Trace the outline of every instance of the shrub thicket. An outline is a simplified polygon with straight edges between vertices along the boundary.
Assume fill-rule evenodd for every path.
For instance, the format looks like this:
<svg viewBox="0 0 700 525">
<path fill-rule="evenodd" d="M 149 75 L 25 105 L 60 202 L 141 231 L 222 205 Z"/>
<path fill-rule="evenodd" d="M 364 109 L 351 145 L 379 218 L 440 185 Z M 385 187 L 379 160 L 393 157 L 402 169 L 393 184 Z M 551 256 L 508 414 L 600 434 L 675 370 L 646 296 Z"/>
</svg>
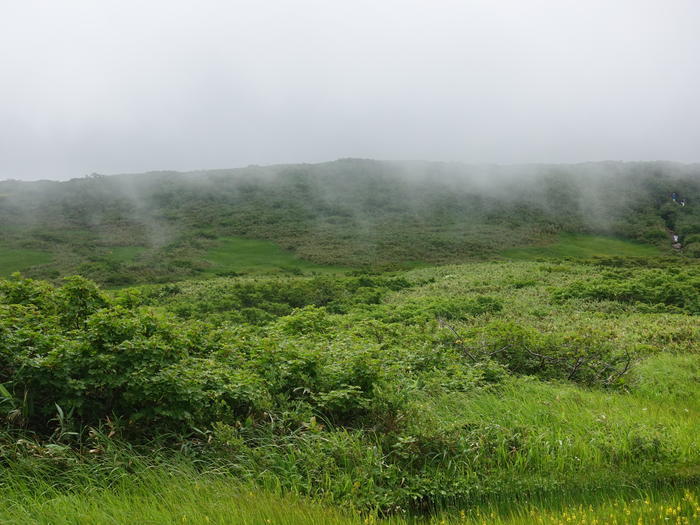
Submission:
<svg viewBox="0 0 700 525">
<path fill-rule="evenodd" d="M 4 421 L 0 452 L 3 461 L 64 470 L 89 457 L 109 471 L 112 460 L 127 469 L 130 460 L 111 458 L 117 438 L 148 455 L 158 448 L 177 449 L 199 464 L 213 465 L 244 481 L 310 495 L 362 508 L 426 510 L 456 502 L 473 502 L 488 498 L 537 495 L 649 482 L 697 463 L 695 356 L 653 355 L 666 349 L 682 352 L 697 339 L 697 328 L 688 315 L 648 316 L 648 322 L 641 328 L 625 309 L 589 312 L 573 300 L 552 305 L 548 288 L 564 279 L 573 284 L 584 275 L 610 280 L 625 268 L 601 276 L 593 265 L 518 263 L 414 271 L 405 278 L 371 275 L 319 278 L 222 279 L 106 292 L 84 278 L 71 278 L 59 286 L 19 277 L 0 282 L 0 411 Z M 254 307 L 266 315 L 251 319 L 240 311 Z M 681 365 L 686 372 L 669 382 L 665 376 Z"/>
<path fill-rule="evenodd" d="M 582 298 L 600 300 L 608 300 L 635 305 L 643 311 L 655 311 L 682 312 L 692 314 L 700 314 L 700 271 L 695 267 L 678 268 L 673 266 L 661 269 L 651 269 L 639 271 L 622 270 L 608 273 L 601 277 L 587 281 L 576 282 L 555 292 L 555 298 L 561 300 L 572 298 Z"/>
</svg>

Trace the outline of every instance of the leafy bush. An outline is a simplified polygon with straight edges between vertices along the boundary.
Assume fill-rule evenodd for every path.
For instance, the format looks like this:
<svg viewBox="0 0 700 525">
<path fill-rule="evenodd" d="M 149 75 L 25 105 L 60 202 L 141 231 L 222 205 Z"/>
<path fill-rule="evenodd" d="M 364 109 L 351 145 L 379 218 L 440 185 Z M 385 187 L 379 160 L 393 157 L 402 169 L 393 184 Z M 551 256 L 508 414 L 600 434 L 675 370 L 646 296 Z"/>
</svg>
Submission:
<svg viewBox="0 0 700 525">
<path fill-rule="evenodd" d="M 54 289 L 42 283 L 19 279 L 1 282 L 3 307 L 0 311 L 1 382 L 8 384 L 14 395 L 23 400 L 26 422 L 37 430 L 47 429 L 58 405 L 80 425 L 97 425 L 109 418 L 125 420 L 128 432 L 187 431 L 194 425 L 207 424 L 214 420 L 233 421 L 261 412 L 266 406 L 267 394 L 261 379 L 234 361 L 213 360 L 206 354 L 220 343 L 207 340 L 209 329 L 196 323 L 184 326 L 175 319 L 156 311 L 142 308 L 126 308 L 109 302 L 93 283 L 81 278 L 71 278 L 64 286 Z"/>
<path fill-rule="evenodd" d="M 445 298 L 441 297 L 422 297 L 396 306 L 390 305 L 382 305 L 370 311 L 374 317 L 389 322 L 420 323 L 435 319 L 456 320 L 461 320 L 471 317 L 500 312 L 503 308 L 502 301 L 492 297 L 478 295 L 474 296 Z"/>
<path fill-rule="evenodd" d="M 600 300 L 610 300 L 624 303 L 649 305 L 653 308 L 646 311 L 660 311 L 683 312 L 694 314 L 700 313 L 700 274 L 697 269 L 691 268 L 684 269 L 673 268 L 645 270 L 631 274 L 624 272 L 611 273 L 603 278 L 586 282 L 576 282 L 555 292 L 554 296 L 555 300 L 563 300 L 571 298 L 582 298 Z"/>
<path fill-rule="evenodd" d="M 586 334 L 574 333 L 543 334 L 531 329 L 508 322 L 496 321 L 466 333 L 463 340 L 455 342 L 473 359 L 494 359 L 501 363 L 514 373 L 531 375 L 535 375 L 543 379 L 558 379 L 569 380 L 591 385 L 616 385 L 623 383 L 623 376 L 628 370 L 634 357 L 629 352 L 619 353 L 603 332 Z"/>
<path fill-rule="evenodd" d="M 258 280 L 224 279 L 179 285 L 166 285 L 158 287 L 144 287 L 142 291 L 145 303 L 165 306 L 184 319 L 205 319 L 212 322 L 226 321 L 261 325 L 269 323 L 279 317 L 291 314 L 293 310 L 309 306 L 324 307 L 331 313 L 344 313 L 358 305 L 379 303 L 388 293 L 410 287 L 410 283 L 403 278 L 363 275 L 358 275 L 351 277 L 330 278 L 326 277 L 274 279 Z"/>
<path fill-rule="evenodd" d="M 392 420 L 397 410 L 381 392 L 387 392 L 375 346 L 349 340 L 330 349 L 325 346 L 333 322 L 325 307 L 305 306 L 279 318 L 265 333 L 234 329 L 217 330 L 198 320 L 183 321 L 152 307 L 145 306 L 143 293 L 123 291 L 110 300 L 91 282 L 79 277 L 69 279 L 63 287 L 55 288 L 41 282 L 19 278 L 0 282 L 3 303 L 0 307 L 0 383 L 5 383 L 17 399 L 23 399 L 26 424 L 38 432 L 49 432 L 58 406 L 78 427 L 99 425 L 106 420 L 121 421 L 125 434 L 135 437 L 167 432 L 189 432 L 194 427 L 208 427 L 217 421 L 230 424 L 261 416 L 264 412 L 288 413 L 289 420 L 298 424 L 315 414 L 340 425 L 371 425 Z M 407 283 L 359 277 L 337 283 L 323 281 L 306 288 L 308 281 L 282 292 L 288 298 L 304 290 L 318 297 L 328 297 L 326 287 L 362 291 L 377 283 L 394 288 L 404 287 Z M 237 300 L 266 315 L 266 310 L 255 308 L 272 288 L 261 286 L 239 286 Z M 169 298 L 181 294 L 180 287 L 164 287 L 157 292 Z"/>
</svg>

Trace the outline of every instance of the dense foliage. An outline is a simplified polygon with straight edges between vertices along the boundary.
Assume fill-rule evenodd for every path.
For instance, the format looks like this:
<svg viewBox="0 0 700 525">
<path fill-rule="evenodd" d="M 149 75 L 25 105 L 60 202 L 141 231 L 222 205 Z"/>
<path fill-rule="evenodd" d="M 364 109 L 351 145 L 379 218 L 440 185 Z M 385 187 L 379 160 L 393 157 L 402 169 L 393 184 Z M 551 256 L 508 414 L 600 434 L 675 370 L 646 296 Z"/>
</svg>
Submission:
<svg viewBox="0 0 700 525">
<path fill-rule="evenodd" d="M 698 463 L 698 376 L 700 372 L 696 343 L 700 330 L 692 309 L 698 298 L 695 271 L 662 264 L 634 273 L 640 300 L 617 292 L 627 267 L 527 262 L 478 264 L 415 270 L 397 274 L 309 277 L 226 278 L 107 291 L 78 276 L 55 285 L 18 276 L 0 282 L 0 382 L 5 431 L 0 447 L 5 462 L 26 462 L 28 455 L 59 471 L 70 469 L 72 455 L 101 464 L 111 473 L 115 438 L 147 452 L 162 446 L 246 481 L 273 489 L 289 490 L 361 508 L 422 511 L 453 502 L 591 491 L 665 479 L 688 480 Z M 659 309 L 655 289 L 665 282 L 684 292 L 683 307 Z M 614 292 L 587 294 L 606 283 Z"/>
<path fill-rule="evenodd" d="M 636 304 L 646 310 L 653 311 L 683 312 L 691 314 L 700 314 L 700 272 L 697 266 L 684 269 L 676 268 L 669 269 L 623 270 L 607 272 L 597 280 L 577 282 L 564 289 L 557 292 L 557 297 L 564 299 L 574 297 L 610 300 L 626 303 Z"/>
</svg>

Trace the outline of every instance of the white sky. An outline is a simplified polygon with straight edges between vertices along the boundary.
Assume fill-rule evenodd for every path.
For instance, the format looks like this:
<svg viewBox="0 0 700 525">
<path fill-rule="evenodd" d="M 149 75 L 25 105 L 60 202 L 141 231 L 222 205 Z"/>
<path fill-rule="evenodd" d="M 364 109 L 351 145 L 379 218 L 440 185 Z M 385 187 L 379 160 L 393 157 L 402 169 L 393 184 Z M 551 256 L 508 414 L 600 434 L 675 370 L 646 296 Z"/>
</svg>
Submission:
<svg viewBox="0 0 700 525">
<path fill-rule="evenodd" d="M 450 160 L 470 162 L 571 162 L 606 159 L 699 161 L 700 138 L 700 2 L 695 0 L 307 0 L 287 1 L 139 0 L 0 0 L 0 178 L 70 178 L 94 172 L 107 173 L 168 169 L 180 170 L 291 162 L 313 162 L 344 157 Z"/>
</svg>

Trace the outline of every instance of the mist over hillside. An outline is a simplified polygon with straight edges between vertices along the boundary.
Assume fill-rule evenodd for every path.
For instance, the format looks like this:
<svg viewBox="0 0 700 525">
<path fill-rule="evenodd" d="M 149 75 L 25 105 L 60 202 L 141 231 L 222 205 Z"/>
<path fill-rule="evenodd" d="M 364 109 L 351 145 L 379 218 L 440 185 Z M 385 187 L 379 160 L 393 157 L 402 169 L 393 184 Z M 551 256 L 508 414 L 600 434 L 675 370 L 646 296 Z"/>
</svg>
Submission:
<svg viewBox="0 0 700 525">
<path fill-rule="evenodd" d="M 696 0 L 526 0 L 368 1 L 72 0 L 3 2 L 0 24 L 0 525 L 62 524 L 377 525 L 636 525 L 700 523 L 700 96 L 700 3 Z"/>
<path fill-rule="evenodd" d="M 700 166 L 665 162 L 607 162 L 566 165 L 477 166 L 454 163 L 344 159 L 335 162 L 187 172 L 155 172 L 107 176 L 95 175 L 63 182 L 0 181 L 0 242 L 5 249 L 29 250 L 50 254 L 51 261 L 22 269 L 28 274 L 49 278 L 76 272 L 113 284 L 192 276 L 206 272 L 211 265 L 206 255 L 222 238 L 235 237 L 270 240 L 304 260 L 319 264 L 378 268 L 405 263 L 447 263 L 495 257 L 510 248 L 548 243 L 561 232 L 602 234 L 658 246 L 671 253 L 671 234 L 679 235 L 685 255 L 700 256 L 700 216 L 694 203 L 700 202 Z M 688 206 L 670 199 L 674 191 Z"/>
</svg>

